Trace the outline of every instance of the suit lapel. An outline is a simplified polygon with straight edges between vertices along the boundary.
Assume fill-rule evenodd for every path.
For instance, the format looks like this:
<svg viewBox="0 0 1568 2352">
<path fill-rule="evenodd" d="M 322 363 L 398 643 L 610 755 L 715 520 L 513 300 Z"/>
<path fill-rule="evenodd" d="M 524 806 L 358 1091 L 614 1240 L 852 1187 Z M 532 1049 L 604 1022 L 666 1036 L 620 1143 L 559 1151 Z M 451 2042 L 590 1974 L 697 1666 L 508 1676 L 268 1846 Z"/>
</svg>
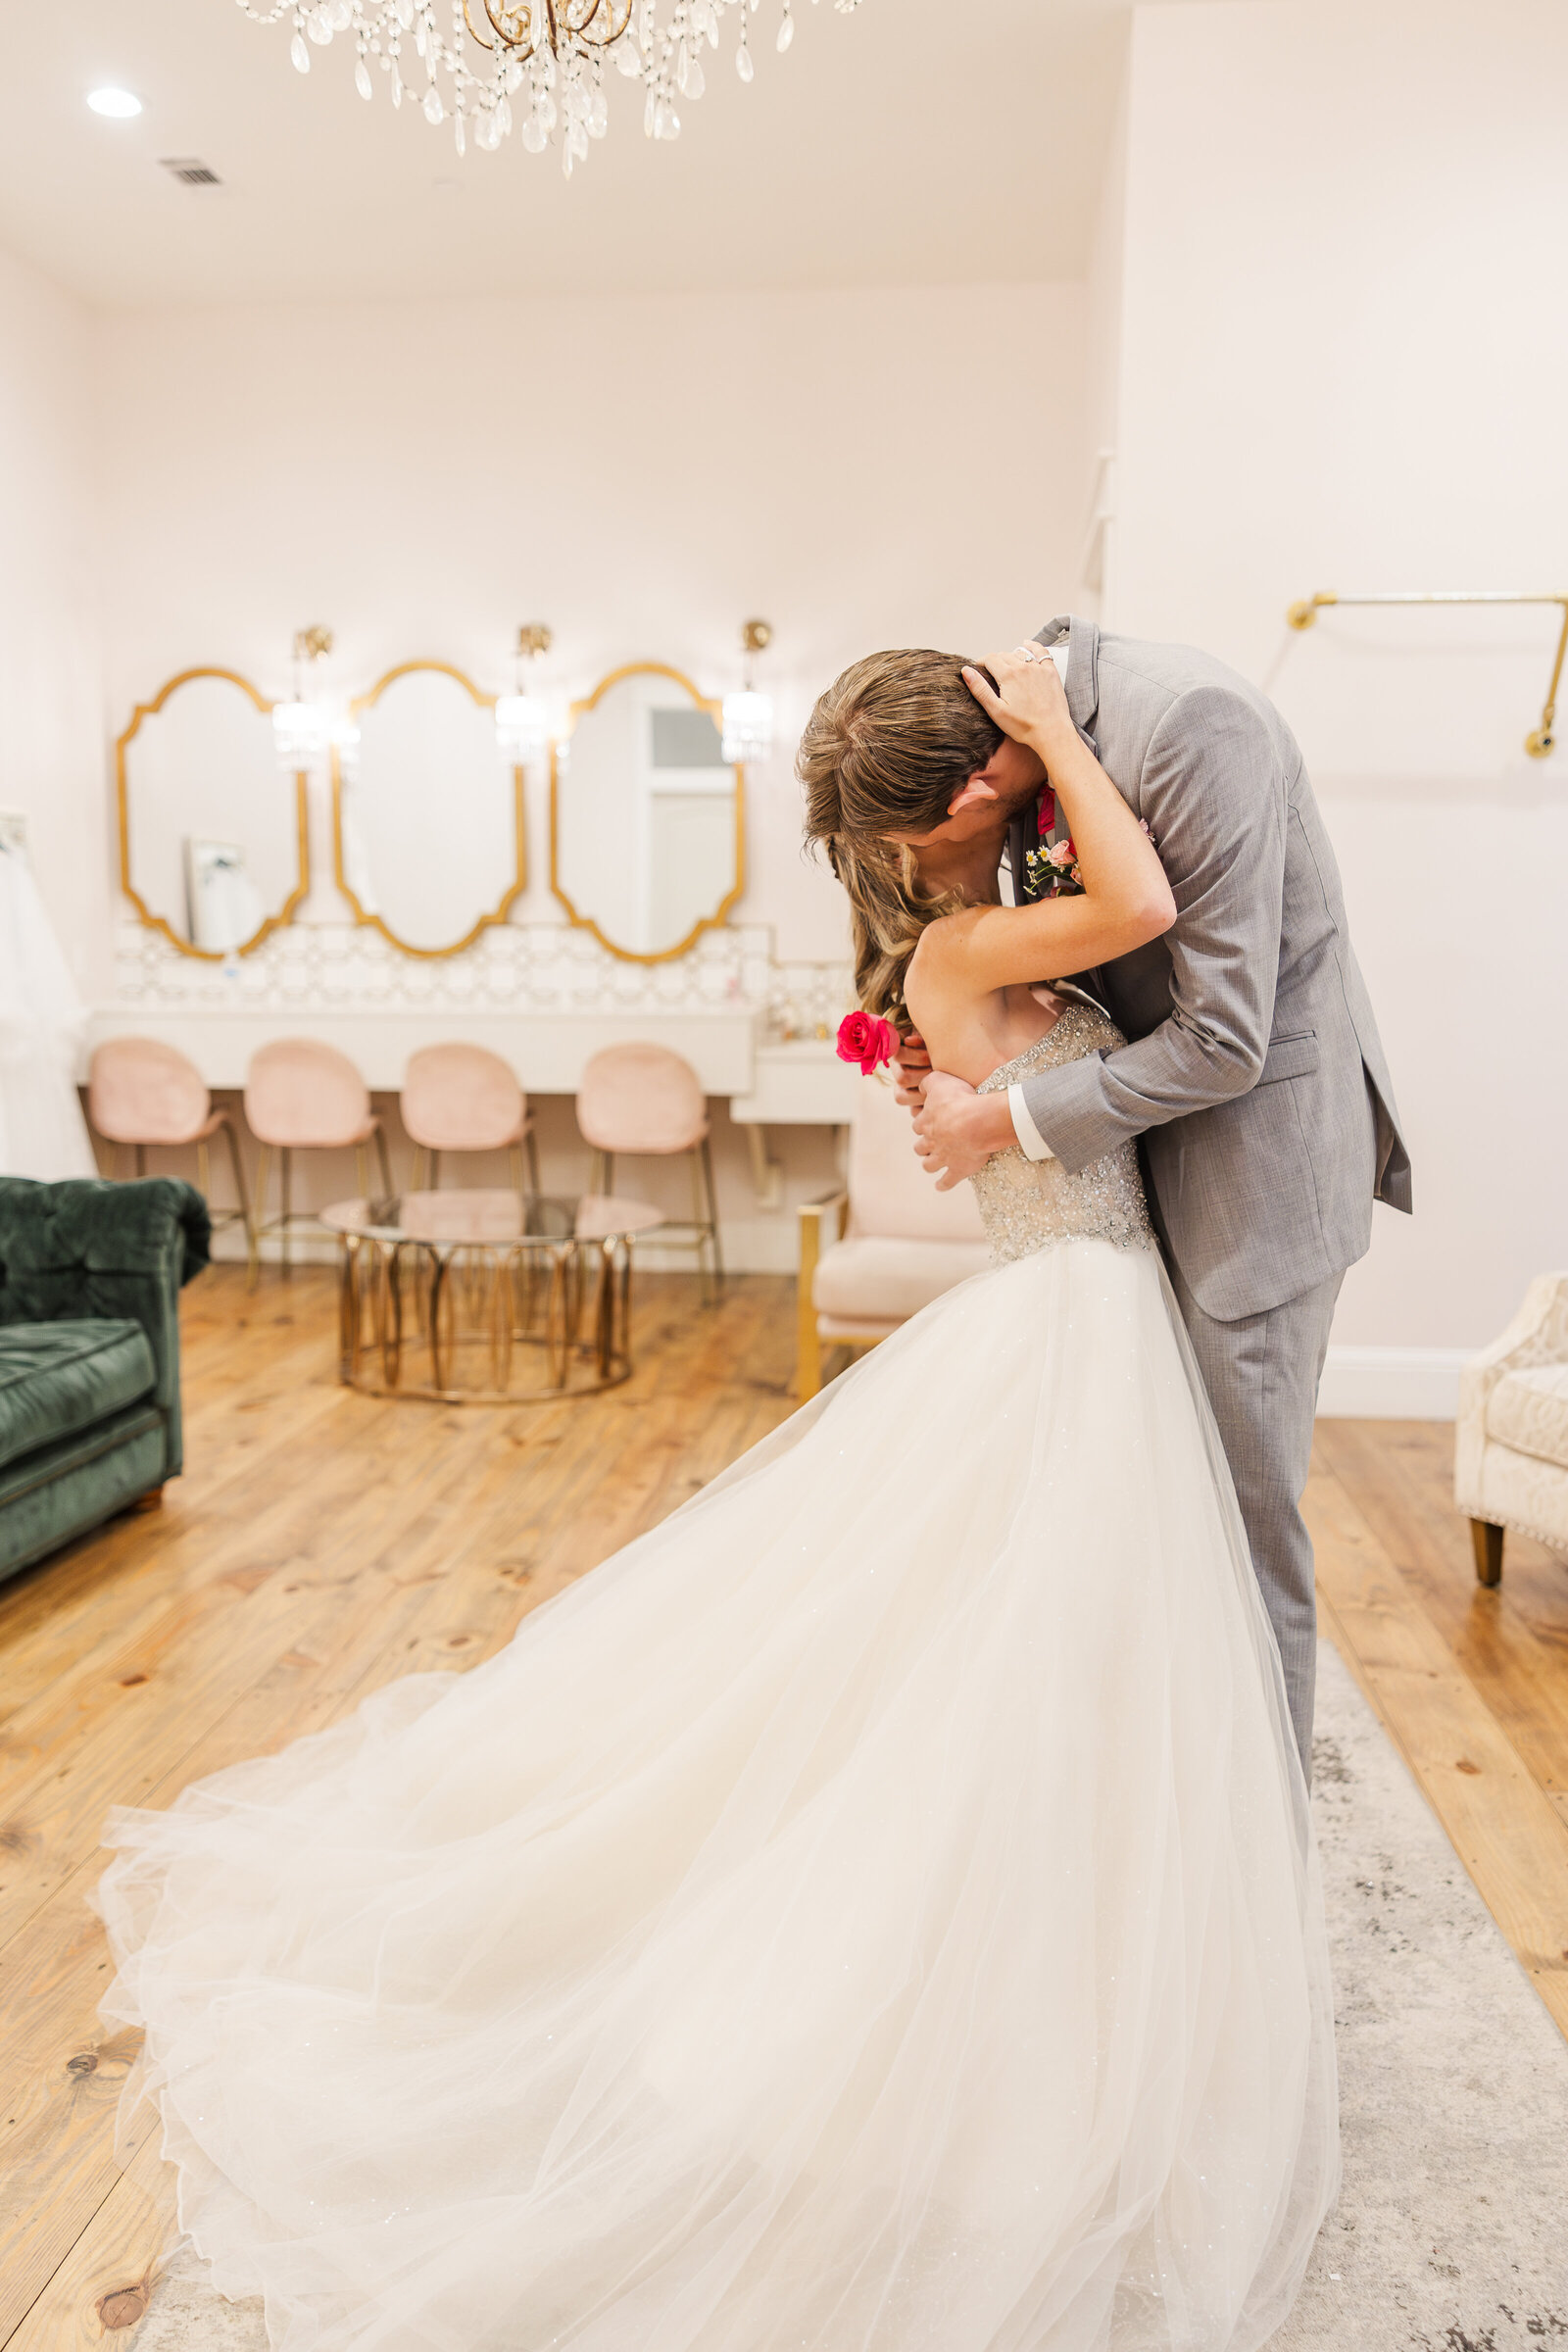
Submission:
<svg viewBox="0 0 1568 2352">
<path fill-rule="evenodd" d="M 1100 631 L 1096 622 L 1076 615 L 1060 615 L 1038 630 L 1035 641 L 1049 648 L 1066 640 L 1069 653 L 1064 684 L 1070 713 L 1080 733 L 1098 757 L 1098 748 L 1091 730 L 1099 712 L 1098 657 Z M 1077 991 L 1109 1013 L 1103 971 L 1098 968 L 1077 976 Z M 1064 836 L 1067 829 L 1060 811 L 1052 832 L 1053 839 Z"/>
</svg>

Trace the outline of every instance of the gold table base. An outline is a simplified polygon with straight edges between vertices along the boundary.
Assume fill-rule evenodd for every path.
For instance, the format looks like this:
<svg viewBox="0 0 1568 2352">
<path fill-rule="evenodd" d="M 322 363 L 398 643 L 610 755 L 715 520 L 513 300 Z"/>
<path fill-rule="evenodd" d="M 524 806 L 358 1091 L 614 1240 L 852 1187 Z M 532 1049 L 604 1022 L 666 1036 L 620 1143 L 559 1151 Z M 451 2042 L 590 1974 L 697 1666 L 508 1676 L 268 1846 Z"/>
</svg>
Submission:
<svg viewBox="0 0 1568 2352">
<path fill-rule="evenodd" d="M 344 1233 L 340 1265 L 340 1378 L 365 1394 L 454 1403 L 523 1404 L 600 1393 L 627 1381 L 633 1369 L 629 1345 L 631 1249 L 626 1235 L 507 1242 L 435 1244 L 404 1237 Z M 522 1360 L 542 1365 L 544 1385 L 513 1385 L 514 1371 Z"/>
</svg>

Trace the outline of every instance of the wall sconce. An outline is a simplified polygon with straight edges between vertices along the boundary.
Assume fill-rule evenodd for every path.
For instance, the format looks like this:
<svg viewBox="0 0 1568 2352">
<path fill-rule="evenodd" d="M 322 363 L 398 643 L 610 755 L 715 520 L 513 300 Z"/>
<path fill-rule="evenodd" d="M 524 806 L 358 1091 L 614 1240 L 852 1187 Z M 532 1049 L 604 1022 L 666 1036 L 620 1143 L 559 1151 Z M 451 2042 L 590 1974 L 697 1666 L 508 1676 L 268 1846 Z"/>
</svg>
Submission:
<svg viewBox="0 0 1568 2352">
<path fill-rule="evenodd" d="M 723 701 L 722 757 L 731 765 L 765 760 L 773 746 L 773 709 L 771 697 L 753 688 L 752 657 L 766 650 L 773 634 L 770 622 L 755 618 L 744 623 L 740 637 L 746 658 L 741 691 L 725 696 Z"/>
<path fill-rule="evenodd" d="M 324 750 L 328 737 L 328 721 L 323 708 L 306 698 L 303 685 L 304 666 L 331 653 L 334 641 L 331 629 L 318 624 L 296 631 L 293 643 L 293 698 L 273 705 L 272 715 L 275 754 L 280 771 L 289 775 L 309 769 Z"/>
<path fill-rule="evenodd" d="M 532 623 L 519 626 L 514 659 L 514 692 L 498 698 L 495 707 L 495 724 L 500 750 L 514 766 L 525 767 L 537 761 L 544 753 L 548 732 L 547 714 L 539 699 L 527 691 L 527 673 L 524 666 L 548 652 L 553 642 L 552 630 L 545 624 Z"/>
</svg>

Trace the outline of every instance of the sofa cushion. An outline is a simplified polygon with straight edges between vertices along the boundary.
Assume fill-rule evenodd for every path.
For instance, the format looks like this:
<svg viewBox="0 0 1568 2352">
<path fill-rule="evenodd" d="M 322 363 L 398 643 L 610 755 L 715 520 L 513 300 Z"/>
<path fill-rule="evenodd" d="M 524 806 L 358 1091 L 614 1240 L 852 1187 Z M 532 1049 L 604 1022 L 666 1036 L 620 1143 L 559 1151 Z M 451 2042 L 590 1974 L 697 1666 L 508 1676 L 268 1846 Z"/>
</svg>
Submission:
<svg viewBox="0 0 1568 2352">
<path fill-rule="evenodd" d="M 125 1319 L 92 1318 L 55 1322 L 0 1324 L 0 1468 L 45 1446 L 88 1428 L 153 1393 L 158 1374 L 147 1333 L 140 1323 Z"/>
<path fill-rule="evenodd" d="M 1486 1405 L 1486 1427 L 1489 1438 L 1521 1453 L 1568 1469 L 1568 1362 L 1514 1369 L 1497 1381 Z"/>
<path fill-rule="evenodd" d="M 950 1241 L 943 1242 L 864 1236 L 840 1242 L 825 1251 L 816 1265 L 812 1296 L 817 1311 L 843 1321 L 860 1317 L 879 1323 L 907 1319 L 949 1289 L 990 1265 L 989 1250 L 985 1242 Z"/>
</svg>

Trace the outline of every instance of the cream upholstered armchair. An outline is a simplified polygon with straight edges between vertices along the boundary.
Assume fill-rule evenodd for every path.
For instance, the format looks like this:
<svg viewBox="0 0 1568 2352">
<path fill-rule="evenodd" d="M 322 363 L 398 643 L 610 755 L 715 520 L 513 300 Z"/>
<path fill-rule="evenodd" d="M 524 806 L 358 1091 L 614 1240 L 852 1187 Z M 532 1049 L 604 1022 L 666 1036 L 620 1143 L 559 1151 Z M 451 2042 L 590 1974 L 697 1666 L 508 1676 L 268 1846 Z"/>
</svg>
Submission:
<svg viewBox="0 0 1568 2352">
<path fill-rule="evenodd" d="M 1461 1378 L 1456 1437 L 1455 1496 L 1458 1508 L 1471 1518 L 1477 1576 L 1488 1587 L 1500 1582 L 1504 1533 L 1510 1527 L 1558 1551 L 1568 1552 L 1568 1271 L 1536 1277 L 1521 1308 L 1502 1336 L 1466 1367 Z"/>
<path fill-rule="evenodd" d="M 899 1105 L 891 1086 L 868 1077 L 859 1088 L 850 1133 L 847 1190 L 801 1207 L 798 1301 L 798 1394 L 804 1400 L 821 1389 L 823 1349 L 873 1346 L 949 1288 L 988 1265 L 989 1255 L 971 1188 L 966 1184 L 940 1194 L 914 1154 L 909 1113 Z"/>
</svg>

